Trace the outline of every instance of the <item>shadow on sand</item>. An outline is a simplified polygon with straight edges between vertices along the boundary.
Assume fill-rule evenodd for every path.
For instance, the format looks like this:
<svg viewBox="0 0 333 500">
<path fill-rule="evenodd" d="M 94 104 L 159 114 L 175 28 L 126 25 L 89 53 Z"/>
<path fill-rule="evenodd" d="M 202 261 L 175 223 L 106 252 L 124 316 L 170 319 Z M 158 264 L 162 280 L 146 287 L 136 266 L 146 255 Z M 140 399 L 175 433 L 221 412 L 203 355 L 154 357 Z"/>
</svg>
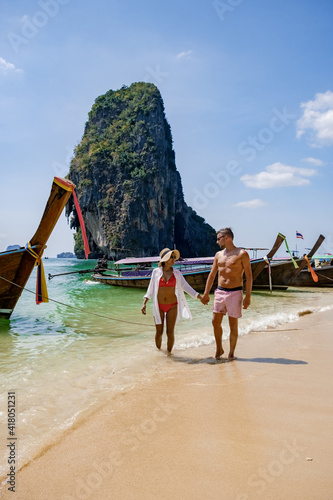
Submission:
<svg viewBox="0 0 333 500">
<path fill-rule="evenodd" d="M 274 364 L 295 365 L 293 364 L 304 365 L 308 364 L 307 362 L 300 360 L 296 360 L 284 358 L 273 358 L 267 357 L 269 358 L 237 358 L 238 361 L 247 362 L 265 363 Z"/>
<path fill-rule="evenodd" d="M 259 358 L 244 358 L 236 357 L 238 358 L 232 362 L 243 362 L 264 363 L 271 364 L 294 365 L 305 365 L 309 363 L 301 360 L 296 360 L 284 358 L 271 358 L 267 357 Z M 182 356 L 173 355 L 169 356 L 172 361 L 185 363 L 190 364 L 216 364 L 229 363 L 226 358 L 216 359 L 214 357 L 200 358 L 191 358 Z"/>
</svg>

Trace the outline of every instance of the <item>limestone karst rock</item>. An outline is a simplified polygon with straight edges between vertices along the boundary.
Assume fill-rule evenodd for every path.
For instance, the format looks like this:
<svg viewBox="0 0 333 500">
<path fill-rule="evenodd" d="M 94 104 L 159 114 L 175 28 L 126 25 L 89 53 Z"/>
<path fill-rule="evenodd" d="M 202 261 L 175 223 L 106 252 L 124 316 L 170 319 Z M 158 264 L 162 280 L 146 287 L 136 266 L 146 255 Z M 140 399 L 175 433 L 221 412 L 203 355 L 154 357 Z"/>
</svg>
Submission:
<svg viewBox="0 0 333 500">
<path fill-rule="evenodd" d="M 86 227 L 92 257 L 97 257 L 104 253 L 110 258 L 119 258 L 127 256 L 147 256 L 158 255 L 159 251 L 166 247 L 173 248 L 175 244 L 182 256 L 195 256 L 214 255 L 217 250 L 215 231 L 185 203 L 180 175 L 176 167 L 170 127 L 165 117 L 163 100 L 157 87 L 153 84 L 139 82 L 115 91 L 111 90 L 97 98 L 90 112 L 81 142 L 76 148 L 74 157 L 71 163 L 69 177 L 77 186 L 77 192 Z M 66 208 L 67 217 L 72 213 L 71 227 L 80 228 L 75 208 L 71 199 Z M 79 257 L 83 256 L 79 230 L 76 236 L 75 254 Z"/>
</svg>

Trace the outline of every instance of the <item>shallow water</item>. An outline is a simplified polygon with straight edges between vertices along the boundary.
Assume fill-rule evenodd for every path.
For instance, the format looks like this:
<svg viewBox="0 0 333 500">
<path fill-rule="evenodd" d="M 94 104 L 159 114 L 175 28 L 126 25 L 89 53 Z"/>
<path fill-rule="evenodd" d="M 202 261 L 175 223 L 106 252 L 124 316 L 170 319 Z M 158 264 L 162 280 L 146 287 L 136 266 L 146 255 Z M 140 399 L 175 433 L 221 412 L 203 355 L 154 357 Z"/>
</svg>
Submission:
<svg viewBox="0 0 333 500">
<path fill-rule="evenodd" d="M 154 343 L 154 327 L 151 301 L 147 307 L 147 316 L 143 316 L 140 310 L 145 291 L 109 286 L 93 282 L 88 275 L 73 274 L 54 278 L 47 282 L 49 297 L 57 302 L 35 305 L 34 294 L 24 291 L 10 320 L 0 320 L 0 371 L 1 375 L 0 412 L 1 427 L 6 434 L 7 426 L 7 391 L 15 391 L 18 415 L 16 433 L 19 445 L 19 466 L 26 464 L 47 446 L 55 441 L 68 429 L 114 394 L 132 389 L 138 384 L 151 379 L 155 374 L 171 371 L 164 354 L 156 350 Z M 333 289 L 294 289 L 285 291 L 269 292 L 253 291 L 251 306 L 239 321 L 239 335 L 249 334 L 253 331 L 260 331 L 264 335 L 267 330 L 288 322 L 297 321 L 299 314 L 305 311 L 319 312 L 327 308 L 333 308 Z M 182 320 L 176 327 L 175 353 L 184 353 L 188 348 L 212 344 L 212 357 L 214 353 L 214 339 L 211 325 L 212 305 L 204 306 L 198 301 L 188 298 L 193 317 L 192 321 Z M 86 262 L 68 259 L 49 259 L 44 262 L 46 275 L 94 267 L 95 261 Z M 7 452 L 4 446 L 0 451 L 0 478 L 4 478 L 7 471 Z M 34 291 L 36 275 L 34 271 L 25 288 Z M 224 329 L 224 338 L 228 337 L 227 322 Z"/>
</svg>

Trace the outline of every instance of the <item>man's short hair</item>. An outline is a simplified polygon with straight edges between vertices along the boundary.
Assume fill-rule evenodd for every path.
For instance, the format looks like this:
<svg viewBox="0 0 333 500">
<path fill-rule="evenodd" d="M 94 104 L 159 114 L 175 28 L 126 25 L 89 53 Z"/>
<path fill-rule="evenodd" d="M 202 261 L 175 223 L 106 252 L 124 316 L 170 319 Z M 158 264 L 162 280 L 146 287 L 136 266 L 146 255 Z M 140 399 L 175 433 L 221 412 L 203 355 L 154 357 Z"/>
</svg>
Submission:
<svg viewBox="0 0 333 500">
<path fill-rule="evenodd" d="M 217 231 L 216 235 L 221 234 L 219 235 L 224 236 L 228 235 L 231 239 L 234 239 L 234 235 L 230 227 L 226 227 L 228 228 L 223 228 Z"/>
</svg>

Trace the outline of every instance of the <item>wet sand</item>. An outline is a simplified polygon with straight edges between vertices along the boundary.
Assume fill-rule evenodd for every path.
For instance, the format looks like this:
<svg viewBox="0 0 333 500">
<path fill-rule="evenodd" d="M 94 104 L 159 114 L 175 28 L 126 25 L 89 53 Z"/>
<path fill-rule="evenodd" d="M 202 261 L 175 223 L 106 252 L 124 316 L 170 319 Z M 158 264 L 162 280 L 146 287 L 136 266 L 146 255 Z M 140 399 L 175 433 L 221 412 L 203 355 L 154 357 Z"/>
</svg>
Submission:
<svg viewBox="0 0 333 500">
<path fill-rule="evenodd" d="M 2 498 L 20 500 L 124 499 L 258 499 L 331 499 L 333 495 L 332 463 L 333 459 L 333 362 L 333 310 L 311 314 L 266 333 L 254 333 L 239 339 L 236 351 L 238 360 L 230 363 L 214 361 L 214 345 L 178 352 L 169 357 L 161 353 L 170 369 L 163 379 L 156 373 L 156 379 L 108 401 L 91 416 L 17 474 L 15 493 L 2 489 Z M 228 341 L 223 345 L 227 354 Z"/>
</svg>

